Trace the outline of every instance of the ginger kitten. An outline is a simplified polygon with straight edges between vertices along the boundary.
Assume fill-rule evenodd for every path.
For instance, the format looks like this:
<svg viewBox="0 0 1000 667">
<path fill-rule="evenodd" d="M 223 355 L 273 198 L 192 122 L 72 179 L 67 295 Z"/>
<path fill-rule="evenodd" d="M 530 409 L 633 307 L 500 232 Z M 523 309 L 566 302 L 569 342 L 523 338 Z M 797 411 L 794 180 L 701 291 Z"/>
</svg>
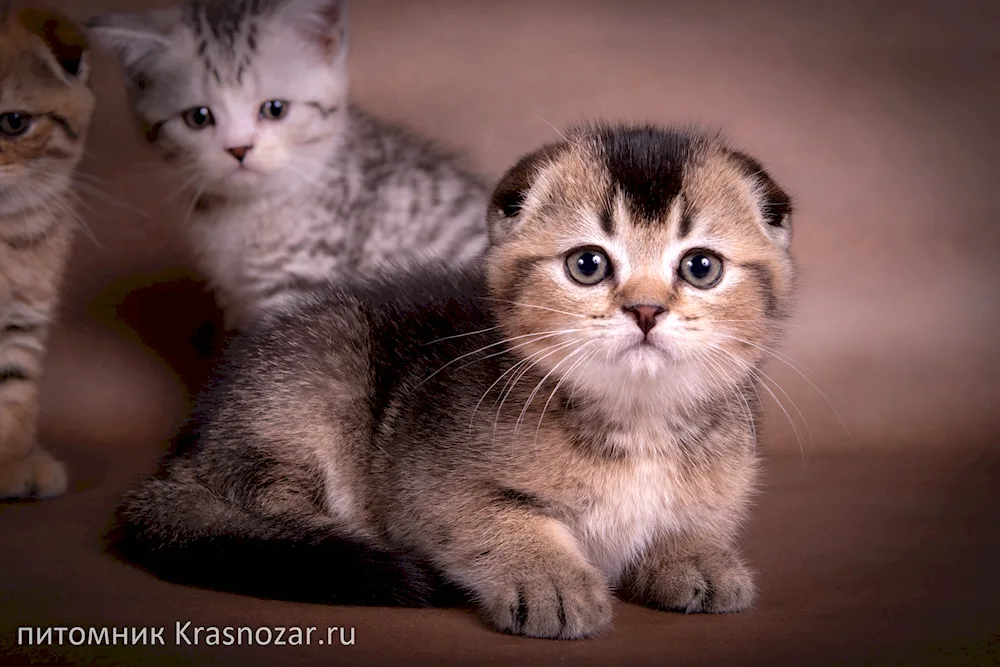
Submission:
<svg viewBox="0 0 1000 667">
<path fill-rule="evenodd" d="M 61 280 L 69 256 L 75 225 L 75 200 L 72 190 L 73 173 L 83 154 L 95 101 L 89 87 L 88 49 L 85 37 L 71 21 L 57 14 L 30 9 L 0 15 L 0 497 L 49 496 L 64 492 L 67 481 L 65 467 L 39 446 L 36 437 L 39 386 L 48 331 L 57 310 Z"/>
<path fill-rule="evenodd" d="M 489 193 L 483 184 L 425 141 L 375 119 L 348 102 L 346 3 L 342 0 L 192 0 L 182 5 L 160 10 L 99 16 L 90 22 L 94 39 L 117 53 L 127 75 L 131 104 L 148 141 L 164 161 L 164 170 L 180 174 L 193 206 L 182 230 L 199 269 L 208 278 L 229 329 L 245 329 L 308 291 L 350 272 L 367 272 L 384 263 L 406 263 L 427 255 L 459 260 L 479 255 L 487 243 L 481 219 Z"/>
<path fill-rule="evenodd" d="M 736 543 L 756 481 L 756 385 L 763 352 L 780 334 L 792 293 L 790 200 L 755 160 L 701 133 L 601 124 L 576 130 L 563 142 L 543 147 L 522 159 L 498 184 L 487 216 L 491 244 L 484 261 L 465 273 L 435 265 L 332 289 L 327 295 L 236 344 L 186 434 L 156 474 L 124 499 L 116 537 L 119 553 L 164 577 L 214 587 L 338 603 L 437 604 L 441 584 L 458 588 L 476 602 L 487 622 L 500 631 L 537 637 L 581 639 L 610 627 L 612 592 L 670 611 L 734 613 L 753 604 L 756 587 Z"/>
</svg>

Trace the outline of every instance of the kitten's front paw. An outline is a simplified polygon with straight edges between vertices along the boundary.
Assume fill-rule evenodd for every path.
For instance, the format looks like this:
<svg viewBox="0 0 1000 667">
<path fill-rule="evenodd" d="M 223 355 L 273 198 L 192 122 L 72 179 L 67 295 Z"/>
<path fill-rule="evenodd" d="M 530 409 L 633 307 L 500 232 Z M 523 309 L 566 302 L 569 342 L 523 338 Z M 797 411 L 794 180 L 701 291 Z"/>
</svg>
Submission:
<svg viewBox="0 0 1000 667">
<path fill-rule="evenodd" d="M 663 609 L 688 613 L 725 613 L 742 611 L 750 607 L 756 599 L 756 589 L 752 573 L 736 554 L 721 552 L 692 557 L 679 558 L 675 560 L 664 559 L 650 575 L 646 595 L 648 603 Z"/>
<path fill-rule="evenodd" d="M 495 594 L 486 596 L 483 602 L 484 611 L 494 626 L 501 631 L 533 637 L 557 639 L 576 639 L 596 635 L 610 626 L 612 615 L 612 594 L 602 575 L 592 567 L 556 559 L 554 563 L 533 572 L 524 571 L 514 574 L 510 580 L 502 583 Z"/>
<path fill-rule="evenodd" d="M 22 498 L 32 496 L 43 498 L 59 495 L 65 491 L 67 486 L 67 473 L 64 465 L 42 449 L 37 448 L 26 457 L 13 460 L 0 460 L 0 498 Z"/>
</svg>

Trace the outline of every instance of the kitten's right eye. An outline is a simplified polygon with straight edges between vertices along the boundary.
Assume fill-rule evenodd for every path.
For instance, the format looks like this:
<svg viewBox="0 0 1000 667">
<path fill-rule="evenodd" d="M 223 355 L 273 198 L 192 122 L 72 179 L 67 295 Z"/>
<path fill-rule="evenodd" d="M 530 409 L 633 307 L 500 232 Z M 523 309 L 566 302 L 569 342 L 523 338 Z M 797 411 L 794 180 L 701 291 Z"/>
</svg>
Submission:
<svg viewBox="0 0 1000 667">
<path fill-rule="evenodd" d="M 25 134 L 31 127 L 33 123 L 32 117 L 26 114 L 12 112 L 0 114 L 0 135 L 12 138 Z"/>
<path fill-rule="evenodd" d="M 566 265 L 570 277 L 576 282 L 586 286 L 596 285 L 611 276 L 611 263 L 606 253 L 599 249 L 588 248 L 571 252 L 567 257 Z"/>
<path fill-rule="evenodd" d="M 189 128 L 196 130 L 202 130 L 214 124 L 214 117 L 210 109 L 206 107 L 196 107 L 184 111 L 182 115 L 184 121 Z"/>
</svg>

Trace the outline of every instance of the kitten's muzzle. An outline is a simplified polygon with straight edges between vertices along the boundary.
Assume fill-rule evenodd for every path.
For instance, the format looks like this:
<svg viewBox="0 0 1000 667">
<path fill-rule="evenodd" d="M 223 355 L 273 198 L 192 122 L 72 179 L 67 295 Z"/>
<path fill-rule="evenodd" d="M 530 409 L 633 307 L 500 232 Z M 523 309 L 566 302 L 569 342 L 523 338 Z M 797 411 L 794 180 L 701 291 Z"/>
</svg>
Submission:
<svg viewBox="0 0 1000 667">
<path fill-rule="evenodd" d="M 645 304 L 641 305 L 625 306 L 624 309 L 627 313 L 634 317 L 639 328 L 643 331 L 644 335 L 648 335 L 649 331 L 656 326 L 658 316 L 666 311 L 664 307 L 656 305 L 650 305 Z"/>
</svg>

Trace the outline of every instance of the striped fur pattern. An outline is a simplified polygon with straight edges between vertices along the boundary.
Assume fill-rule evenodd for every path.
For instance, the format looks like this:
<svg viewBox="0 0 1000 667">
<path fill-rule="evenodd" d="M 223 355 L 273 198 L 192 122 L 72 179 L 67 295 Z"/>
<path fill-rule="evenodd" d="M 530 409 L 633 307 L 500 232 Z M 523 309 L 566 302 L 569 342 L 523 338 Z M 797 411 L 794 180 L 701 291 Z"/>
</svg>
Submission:
<svg viewBox="0 0 1000 667">
<path fill-rule="evenodd" d="M 39 386 L 48 332 L 58 306 L 61 279 L 68 259 L 76 221 L 72 188 L 74 170 L 82 156 L 95 101 L 90 90 L 87 46 L 83 33 L 66 18 L 48 12 L 26 9 L 5 16 L 0 23 L 0 497 L 49 496 L 65 491 L 67 479 L 64 467 L 39 446 L 36 437 Z"/>
<path fill-rule="evenodd" d="M 185 234 L 199 267 L 210 280 L 230 328 L 246 328 L 299 295 L 349 272 L 367 272 L 381 263 L 407 264 L 423 255 L 459 260 L 480 254 L 485 246 L 484 212 L 488 193 L 483 185 L 448 156 L 407 132 L 379 121 L 348 103 L 346 15 L 343 0 L 198 0 L 183 6 L 149 12 L 102 15 L 91 21 L 93 36 L 119 56 L 127 76 L 133 108 L 148 140 L 193 199 Z"/>
<path fill-rule="evenodd" d="M 492 626 L 505 632 L 545 638 L 580 638 L 598 634 L 610 626 L 612 592 L 668 611 L 731 612 L 746 609 L 755 600 L 755 584 L 736 544 L 756 480 L 757 369 L 781 332 L 792 294 L 790 200 L 756 161 L 705 135 L 646 127 L 596 125 L 575 130 L 565 142 L 541 148 L 514 166 L 497 186 L 489 211 L 491 245 L 484 260 L 463 273 L 435 266 L 340 287 L 236 343 L 186 434 L 158 473 L 127 496 L 119 512 L 119 552 L 166 578 L 271 595 L 298 595 L 307 579 L 310 599 L 338 603 L 436 604 L 441 581 L 472 598 Z M 254 558 L 265 552 L 269 567 Z"/>
</svg>

